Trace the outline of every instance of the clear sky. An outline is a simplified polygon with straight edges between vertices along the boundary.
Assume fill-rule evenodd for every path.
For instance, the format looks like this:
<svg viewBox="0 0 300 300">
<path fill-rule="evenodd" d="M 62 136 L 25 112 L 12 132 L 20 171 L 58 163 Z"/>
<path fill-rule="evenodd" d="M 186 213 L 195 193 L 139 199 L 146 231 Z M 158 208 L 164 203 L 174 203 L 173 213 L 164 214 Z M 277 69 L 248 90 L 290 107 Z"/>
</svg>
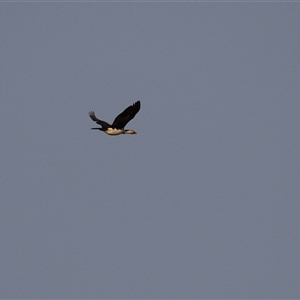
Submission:
<svg viewBox="0 0 300 300">
<path fill-rule="evenodd" d="M 264 298 L 300 298 L 300 157 L 300 33 L 300 3 L 257 2 L 189 3 L 101 2 L 21 3 L 1 3 L 1 285 L 1 298 Z M 141 110 L 127 126 L 139 134 L 110 137 L 99 131 L 89 130 L 95 126 L 87 114 L 93 109 L 99 118 L 111 123 L 116 115 L 137 100 L 141 101 Z"/>
</svg>

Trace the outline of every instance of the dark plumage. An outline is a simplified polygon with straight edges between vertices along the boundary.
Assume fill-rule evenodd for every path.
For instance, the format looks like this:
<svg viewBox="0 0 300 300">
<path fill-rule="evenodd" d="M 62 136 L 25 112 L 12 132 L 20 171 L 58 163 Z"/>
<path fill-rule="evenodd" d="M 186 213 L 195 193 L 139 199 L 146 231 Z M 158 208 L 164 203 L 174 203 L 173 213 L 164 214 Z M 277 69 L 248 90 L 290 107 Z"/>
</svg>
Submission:
<svg viewBox="0 0 300 300">
<path fill-rule="evenodd" d="M 93 129 L 97 129 L 103 131 L 108 134 L 110 135 L 129 134 L 133 134 L 137 133 L 135 131 L 130 129 L 126 130 L 124 128 L 129 121 L 132 120 L 139 111 L 141 106 L 140 101 L 137 101 L 132 105 L 128 107 L 121 113 L 117 116 L 111 125 L 106 122 L 101 120 L 96 117 L 94 112 L 92 110 L 89 114 L 90 118 L 98 124 L 101 125 L 101 128 L 91 128 Z"/>
</svg>

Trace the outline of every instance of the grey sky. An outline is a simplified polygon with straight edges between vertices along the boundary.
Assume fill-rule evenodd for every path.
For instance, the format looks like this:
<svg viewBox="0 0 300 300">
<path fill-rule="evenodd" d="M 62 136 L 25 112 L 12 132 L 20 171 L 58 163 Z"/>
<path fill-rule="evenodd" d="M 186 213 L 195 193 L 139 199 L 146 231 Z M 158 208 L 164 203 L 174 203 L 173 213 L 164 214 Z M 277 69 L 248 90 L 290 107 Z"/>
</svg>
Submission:
<svg viewBox="0 0 300 300">
<path fill-rule="evenodd" d="M 61 3 L 1 3 L 1 286 L 1 298 L 300 298 L 300 241 L 299 236 L 300 154 L 300 83 L 300 64 L 300 3 Z M 137 131 L 137 135 L 112 137 L 90 130 L 94 125 L 87 115 L 93 109 L 99 117 L 110 123 L 119 112 L 139 99 L 142 105 L 141 111 L 127 126 Z"/>
</svg>

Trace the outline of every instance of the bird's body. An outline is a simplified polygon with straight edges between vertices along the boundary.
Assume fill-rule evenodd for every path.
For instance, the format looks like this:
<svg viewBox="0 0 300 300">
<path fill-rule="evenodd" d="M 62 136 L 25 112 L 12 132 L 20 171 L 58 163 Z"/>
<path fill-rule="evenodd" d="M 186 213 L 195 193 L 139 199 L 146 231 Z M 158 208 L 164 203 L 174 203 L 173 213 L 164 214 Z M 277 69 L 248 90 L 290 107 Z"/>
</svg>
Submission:
<svg viewBox="0 0 300 300">
<path fill-rule="evenodd" d="M 94 112 L 92 110 L 89 114 L 90 118 L 98 124 L 101 125 L 101 129 L 100 127 L 96 128 L 90 128 L 94 130 L 99 130 L 104 132 L 109 135 L 116 136 L 114 135 L 127 134 L 136 134 L 135 130 L 129 129 L 124 129 L 124 128 L 129 121 L 133 119 L 140 109 L 140 101 L 137 101 L 132 105 L 128 107 L 120 114 L 116 117 L 114 121 L 111 125 L 106 122 L 101 120 L 96 117 Z"/>
</svg>

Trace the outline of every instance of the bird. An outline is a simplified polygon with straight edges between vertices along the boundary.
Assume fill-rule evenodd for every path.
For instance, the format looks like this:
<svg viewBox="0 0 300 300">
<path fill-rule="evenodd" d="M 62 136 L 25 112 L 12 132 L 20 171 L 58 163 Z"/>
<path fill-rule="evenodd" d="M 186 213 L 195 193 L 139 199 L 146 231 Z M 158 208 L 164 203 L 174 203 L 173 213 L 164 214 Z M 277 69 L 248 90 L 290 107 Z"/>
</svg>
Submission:
<svg viewBox="0 0 300 300">
<path fill-rule="evenodd" d="M 139 100 L 128 107 L 121 113 L 116 117 L 111 125 L 106 122 L 101 120 L 97 118 L 94 111 L 90 111 L 89 114 L 90 118 L 102 127 L 92 128 L 90 129 L 94 130 L 99 130 L 105 132 L 107 135 L 114 136 L 122 134 L 137 134 L 137 132 L 131 129 L 124 129 L 124 128 L 128 122 L 132 120 L 139 111 L 141 106 L 141 104 Z"/>
</svg>

